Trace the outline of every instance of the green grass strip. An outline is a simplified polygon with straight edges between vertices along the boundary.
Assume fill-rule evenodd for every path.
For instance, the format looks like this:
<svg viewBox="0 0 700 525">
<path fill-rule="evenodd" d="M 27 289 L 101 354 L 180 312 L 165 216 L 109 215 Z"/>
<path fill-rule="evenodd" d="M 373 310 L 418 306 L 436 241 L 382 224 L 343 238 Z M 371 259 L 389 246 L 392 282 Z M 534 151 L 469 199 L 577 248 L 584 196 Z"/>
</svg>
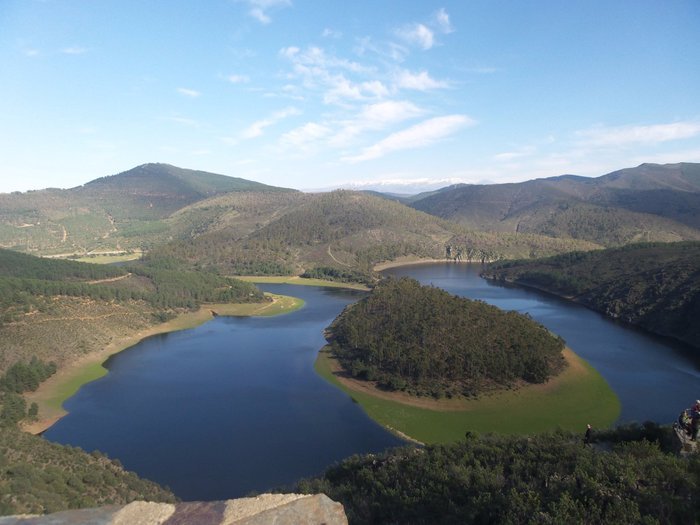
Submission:
<svg viewBox="0 0 700 525">
<path fill-rule="evenodd" d="M 612 425 L 619 416 L 621 408 L 618 398 L 601 375 L 584 360 L 572 353 L 574 361 L 580 363 L 578 367 L 568 366 L 553 388 L 524 388 L 517 390 L 508 390 L 471 401 L 465 401 L 465 409 L 457 411 L 443 411 L 420 408 L 381 398 L 351 389 L 341 383 L 331 371 L 331 359 L 327 351 L 321 351 L 314 367 L 321 376 L 350 395 L 366 412 L 371 418 L 384 426 L 424 443 L 445 443 L 457 441 L 464 438 L 466 432 L 492 432 L 506 434 L 535 434 L 559 428 L 583 433 L 588 422 L 596 428 L 606 428 Z"/>
<path fill-rule="evenodd" d="M 258 284 L 287 284 L 307 286 L 314 286 L 336 288 L 342 288 L 366 291 L 370 290 L 367 286 L 357 283 L 348 283 L 312 278 L 303 278 L 299 276 L 230 276 L 237 279 Z"/>
</svg>

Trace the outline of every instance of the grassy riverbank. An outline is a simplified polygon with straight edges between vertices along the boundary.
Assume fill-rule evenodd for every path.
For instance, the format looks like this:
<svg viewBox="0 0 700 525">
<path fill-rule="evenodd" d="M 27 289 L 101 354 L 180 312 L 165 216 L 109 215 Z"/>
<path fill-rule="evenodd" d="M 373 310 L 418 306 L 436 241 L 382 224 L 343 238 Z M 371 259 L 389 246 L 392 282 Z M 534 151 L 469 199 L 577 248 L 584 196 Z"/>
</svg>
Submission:
<svg viewBox="0 0 700 525">
<path fill-rule="evenodd" d="M 532 385 L 488 395 L 476 400 L 434 400 L 430 398 L 416 398 L 402 393 L 386 392 L 377 389 L 368 383 L 346 379 L 338 371 L 338 364 L 327 351 L 321 351 L 315 364 L 316 373 L 347 393 L 360 404 L 370 417 L 389 429 L 424 443 L 442 443 L 458 441 L 469 431 L 511 434 L 531 434 L 559 428 L 583 432 L 588 422 L 596 428 L 605 428 L 613 424 L 620 414 L 621 406 L 616 396 L 602 376 L 585 361 L 567 348 L 564 353 L 569 366 L 557 377 L 542 385 Z"/>
<path fill-rule="evenodd" d="M 155 335 L 194 328 L 212 319 L 215 315 L 230 316 L 273 316 L 292 312 L 304 306 L 304 300 L 293 297 L 271 294 L 267 294 L 273 301 L 264 303 L 226 304 L 204 304 L 196 311 L 182 314 L 171 320 L 141 331 L 127 335 L 111 343 L 100 351 L 94 352 L 64 367 L 40 386 L 38 390 L 26 395 L 28 403 L 36 402 L 39 407 L 40 420 L 24 426 L 25 430 L 31 433 L 39 433 L 47 429 L 68 412 L 63 409 L 63 403 L 77 392 L 81 386 L 105 375 L 108 370 L 102 365 L 109 357 L 134 345 L 144 339 Z"/>
<path fill-rule="evenodd" d="M 303 278 L 299 276 L 234 276 L 236 279 L 257 284 L 285 284 L 339 288 L 343 288 L 357 290 L 367 291 L 370 289 L 364 285 L 357 283 L 351 283 L 339 282 L 327 280 L 311 278 Z"/>
</svg>

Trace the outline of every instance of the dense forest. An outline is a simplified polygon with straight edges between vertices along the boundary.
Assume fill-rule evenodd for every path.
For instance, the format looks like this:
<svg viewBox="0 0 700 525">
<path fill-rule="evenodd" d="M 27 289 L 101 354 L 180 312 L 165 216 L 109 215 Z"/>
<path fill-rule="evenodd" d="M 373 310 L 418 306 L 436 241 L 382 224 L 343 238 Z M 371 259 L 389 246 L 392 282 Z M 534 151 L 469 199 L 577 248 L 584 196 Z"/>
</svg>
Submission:
<svg viewBox="0 0 700 525">
<path fill-rule="evenodd" d="M 294 490 L 305 493 L 322 492 L 343 504 L 351 524 L 430 524 L 509 523 L 513 524 L 596 523 L 634 524 L 696 523 L 700 512 L 700 457 L 682 458 L 663 449 L 671 430 L 647 424 L 642 427 L 630 427 L 604 433 L 597 444 L 585 447 L 580 436 L 561 432 L 534 436 L 467 435 L 462 443 L 421 448 L 404 447 L 378 455 L 353 456 L 328 469 L 323 476 L 298 483 Z"/>
<path fill-rule="evenodd" d="M 676 243 L 643 243 L 599 251 L 574 252 L 534 261 L 503 261 L 492 265 L 483 273 L 484 277 L 535 287 L 570 298 L 604 314 L 661 335 L 673 337 L 700 348 L 700 290 L 700 242 L 680 242 Z"/>
<path fill-rule="evenodd" d="M 90 507 L 112 504 L 124 504 L 137 500 L 176 502 L 176 497 L 169 491 L 152 482 L 139 478 L 136 474 L 124 470 L 118 461 L 113 461 L 98 452 L 89 454 L 80 449 L 51 443 L 42 438 L 30 435 L 12 427 L 0 428 L 0 515 L 29 513 L 34 514 L 49 513 L 68 509 Z"/>
<path fill-rule="evenodd" d="M 331 350 L 344 369 L 354 377 L 377 382 L 382 387 L 422 395 L 445 396 L 463 395 L 472 396 L 494 387 L 510 386 L 519 381 L 542 383 L 561 369 L 564 363 L 561 352 L 565 344 L 561 339 L 527 317 L 516 312 L 505 312 L 483 302 L 453 296 L 441 289 L 422 285 L 410 278 L 384 280 L 365 298 L 347 308 L 329 327 L 328 336 Z"/>
</svg>

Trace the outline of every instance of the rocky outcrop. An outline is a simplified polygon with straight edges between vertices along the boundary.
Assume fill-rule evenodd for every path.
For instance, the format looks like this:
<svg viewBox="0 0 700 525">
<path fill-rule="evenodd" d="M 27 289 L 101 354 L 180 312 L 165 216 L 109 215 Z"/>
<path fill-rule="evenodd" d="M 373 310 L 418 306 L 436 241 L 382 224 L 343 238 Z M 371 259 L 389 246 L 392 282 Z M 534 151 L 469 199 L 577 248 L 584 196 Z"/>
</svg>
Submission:
<svg viewBox="0 0 700 525">
<path fill-rule="evenodd" d="M 256 497 L 210 502 L 188 502 L 173 504 L 145 502 L 133 502 L 125 506 L 113 506 L 65 511 L 43 516 L 10 516 L 0 518 L 0 525 L 214 525 L 321 525 L 347 525 L 347 520 L 342 505 L 322 494 L 314 495 L 288 494 L 265 494 Z"/>
</svg>

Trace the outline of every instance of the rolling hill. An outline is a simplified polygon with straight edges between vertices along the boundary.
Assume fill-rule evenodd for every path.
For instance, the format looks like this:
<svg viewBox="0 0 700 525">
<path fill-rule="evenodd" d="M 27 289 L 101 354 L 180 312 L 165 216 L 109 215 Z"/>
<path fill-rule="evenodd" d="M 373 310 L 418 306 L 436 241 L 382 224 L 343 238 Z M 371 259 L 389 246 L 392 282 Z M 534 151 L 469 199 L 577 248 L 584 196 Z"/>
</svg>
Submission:
<svg viewBox="0 0 700 525">
<path fill-rule="evenodd" d="M 207 198 L 232 192 L 297 193 L 293 190 L 274 187 L 243 179 L 199 171 L 184 169 L 164 164 L 145 164 L 119 174 L 96 179 L 82 186 L 66 190 L 50 189 L 20 193 L 0 194 L 0 247 L 44 255 L 86 253 L 94 251 L 115 251 L 146 248 L 172 238 L 169 224 L 162 221 L 179 210 Z"/>
<path fill-rule="evenodd" d="M 510 184 L 452 186 L 438 191 L 416 196 L 409 204 L 414 208 L 439 217 L 457 222 L 471 229 L 489 231 L 531 233 L 557 237 L 586 240 L 606 246 L 617 246 L 631 242 L 700 240 L 700 164 L 681 163 L 665 165 L 645 164 L 638 167 L 618 171 L 596 178 L 591 178 L 568 175 Z"/>
<path fill-rule="evenodd" d="M 269 207 L 268 213 L 260 215 L 260 209 L 252 205 L 242 206 L 238 197 L 226 196 L 214 199 L 217 203 L 227 201 L 229 208 L 208 211 L 221 221 L 202 234 L 186 240 L 175 240 L 152 250 L 150 258 L 171 257 L 197 267 L 212 267 L 223 273 L 238 275 L 255 274 L 292 274 L 316 267 L 331 267 L 369 272 L 376 263 L 406 256 L 444 259 L 447 246 L 468 243 L 489 253 L 487 259 L 526 257 L 536 254 L 554 254 L 576 249 L 592 249 L 599 246 L 586 242 L 554 239 L 536 235 L 506 234 L 473 232 L 455 224 L 415 210 L 397 202 L 360 192 L 339 190 L 330 193 L 268 196 L 262 208 Z M 205 201 L 195 207 L 203 210 L 211 201 Z M 194 208 L 190 208 L 181 214 L 194 214 Z M 234 214 L 229 211 L 234 205 L 238 207 Z M 257 194 L 251 194 L 250 198 L 257 199 Z M 257 221 L 255 229 L 251 223 Z M 241 220 L 247 227 L 240 226 Z"/>
</svg>

